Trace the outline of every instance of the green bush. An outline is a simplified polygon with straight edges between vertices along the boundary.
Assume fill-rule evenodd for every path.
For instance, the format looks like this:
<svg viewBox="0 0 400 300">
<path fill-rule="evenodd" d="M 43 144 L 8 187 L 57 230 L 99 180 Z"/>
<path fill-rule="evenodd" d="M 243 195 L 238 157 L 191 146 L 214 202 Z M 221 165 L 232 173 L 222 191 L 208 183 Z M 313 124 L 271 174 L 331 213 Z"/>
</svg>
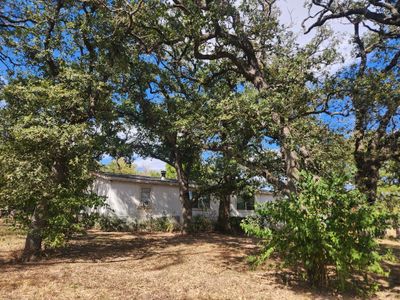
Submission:
<svg viewBox="0 0 400 300">
<path fill-rule="evenodd" d="M 128 226 L 127 221 L 123 219 L 113 215 L 109 215 L 111 216 L 103 216 L 98 219 L 98 224 L 101 230 L 106 231 L 128 231 Z"/>
<path fill-rule="evenodd" d="M 168 216 L 164 216 L 157 218 L 150 218 L 146 220 L 126 219 L 113 215 L 109 216 L 103 216 L 98 220 L 98 224 L 101 230 L 108 231 L 138 231 L 161 232 L 172 232 L 180 230 L 180 225 L 175 218 Z"/>
<path fill-rule="evenodd" d="M 256 208 L 256 217 L 250 217 L 242 222 L 242 227 L 246 233 L 262 238 L 264 247 L 260 255 L 253 258 L 254 263 L 259 264 L 274 253 L 281 257 L 286 266 L 292 267 L 304 277 L 313 285 L 323 287 L 329 284 L 328 272 L 335 274 L 336 283 L 340 289 L 345 289 L 355 274 L 368 281 L 368 273 L 385 274 L 380 264 L 381 257 L 378 253 L 378 245 L 375 241 L 376 235 L 388 227 L 388 214 L 376 206 L 367 204 L 364 196 L 356 190 L 350 190 L 346 188 L 346 178 L 334 177 L 327 179 L 314 179 L 312 175 L 302 173 L 300 182 L 298 186 L 298 194 L 261 205 Z"/>
<path fill-rule="evenodd" d="M 193 233 L 204 232 L 209 232 L 214 230 L 214 223 L 208 218 L 204 216 L 201 215 L 197 215 L 192 217 L 192 220 L 189 226 L 189 232 Z"/>
<path fill-rule="evenodd" d="M 163 217 L 155 218 L 151 218 L 147 220 L 140 223 L 139 224 L 139 225 L 142 230 L 156 232 L 172 232 L 180 230 L 180 225 L 175 218 L 168 216 L 161 216 Z"/>
<path fill-rule="evenodd" d="M 244 232 L 241 226 L 241 224 L 244 219 L 243 217 L 238 217 L 234 216 L 229 218 L 230 228 L 231 226 L 231 231 L 233 234 L 237 234 L 240 235 L 244 234 Z"/>
</svg>

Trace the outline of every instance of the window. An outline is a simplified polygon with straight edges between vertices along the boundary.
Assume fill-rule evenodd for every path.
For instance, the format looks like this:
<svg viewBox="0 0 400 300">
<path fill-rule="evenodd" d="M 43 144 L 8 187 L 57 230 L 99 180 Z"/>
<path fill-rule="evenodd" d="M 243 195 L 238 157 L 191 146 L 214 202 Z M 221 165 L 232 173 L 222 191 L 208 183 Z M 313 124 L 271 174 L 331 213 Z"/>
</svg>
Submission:
<svg viewBox="0 0 400 300">
<path fill-rule="evenodd" d="M 254 195 L 247 193 L 241 193 L 237 195 L 237 209 L 240 210 L 254 210 L 254 205 L 255 199 Z"/>
<path fill-rule="evenodd" d="M 198 193 L 191 191 L 189 191 L 189 197 L 192 202 L 193 200 L 192 207 L 192 208 L 203 209 L 209 209 L 210 207 L 210 196 L 208 195 L 198 195 Z"/>
<path fill-rule="evenodd" d="M 151 188 L 141 188 L 141 196 L 140 201 L 143 206 L 148 206 L 150 204 Z"/>
</svg>

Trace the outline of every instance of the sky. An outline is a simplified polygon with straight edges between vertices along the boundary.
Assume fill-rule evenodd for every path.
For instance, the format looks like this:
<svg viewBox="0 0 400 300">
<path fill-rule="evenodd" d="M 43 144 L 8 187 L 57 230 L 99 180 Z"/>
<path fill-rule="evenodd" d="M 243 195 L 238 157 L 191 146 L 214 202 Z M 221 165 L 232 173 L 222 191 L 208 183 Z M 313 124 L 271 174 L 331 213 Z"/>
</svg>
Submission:
<svg viewBox="0 0 400 300">
<path fill-rule="evenodd" d="M 303 21 L 308 15 L 308 10 L 304 6 L 304 2 L 300 0 L 278 0 L 278 5 L 281 11 L 280 21 L 284 24 L 293 28 L 293 30 L 297 35 L 299 44 L 303 45 L 310 41 L 317 31 L 315 30 L 306 35 L 305 35 L 301 26 Z M 339 46 L 339 50 L 342 54 L 346 53 L 350 53 L 351 47 L 349 42 L 352 34 L 352 26 L 341 21 L 332 21 L 330 25 L 339 35 L 341 39 L 341 42 Z M 165 163 L 157 159 L 138 157 L 134 162 L 139 169 L 144 169 L 161 170 L 165 169 Z M 112 158 L 108 157 L 103 160 L 103 164 L 109 162 Z M 347 63 L 349 63 L 349 57 L 345 57 Z M 340 69 L 340 66 L 336 67 Z"/>
<path fill-rule="evenodd" d="M 139 156 L 134 159 L 134 164 L 136 165 L 137 169 L 141 171 L 148 170 L 157 170 L 155 171 L 165 170 L 165 164 L 164 162 L 157 159 L 151 158 L 143 158 Z M 101 161 L 102 164 L 107 164 L 111 162 L 113 158 L 112 157 L 108 155 L 104 155 Z"/>
<path fill-rule="evenodd" d="M 313 29 L 309 34 L 304 34 L 304 31 L 302 27 L 302 22 L 309 16 L 308 9 L 304 7 L 304 1 L 300 0 L 278 0 L 277 2 L 279 7 L 281 11 L 280 21 L 287 26 L 291 26 L 292 30 L 296 33 L 298 37 L 298 41 L 300 45 L 304 45 L 311 40 L 316 33 L 316 29 Z M 353 32 L 353 26 L 350 24 L 342 20 L 331 20 L 328 24 L 338 35 L 340 38 L 340 44 L 338 45 L 338 49 L 345 57 L 347 63 L 349 63 L 350 57 L 345 55 L 346 54 L 350 53 L 352 48 L 350 42 Z M 312 24 L 312 20 L 305 23 L 306 27 Z M 310 13 L 314 13 L 317 11 L 314 10 Z"/>
</svg>

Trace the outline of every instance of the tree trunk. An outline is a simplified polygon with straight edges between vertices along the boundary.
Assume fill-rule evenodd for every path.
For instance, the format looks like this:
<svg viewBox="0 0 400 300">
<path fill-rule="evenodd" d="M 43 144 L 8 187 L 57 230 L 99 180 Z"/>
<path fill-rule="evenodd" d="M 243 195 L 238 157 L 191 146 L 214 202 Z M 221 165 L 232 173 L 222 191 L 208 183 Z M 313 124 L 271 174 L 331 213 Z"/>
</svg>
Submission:
<svg viewBox="0 0 400 300">
<path fill-rule="evenodd" d="M 184 171 L 179 159 L 176 159 L 175 166 L 177 173 L 177 177 L 179 188 L 179 198 L 182 205 L 182 231 L 186 233 L 190 232 L 190 226 L 192 219 L 192 203 L 189 196 L 189 183 L 188 178 Z"/>
<path fill-rule="evenodd" d="M 42 249 L 43 231 L 47 225 L 48 211 L 48 198 L 51 195 L 46 196 L 42 194 L 42 198 L 36 206 L 33 213 L 27 235 L 24 249 L 22 257 L 22 261 L 29 261 L 38 258 Z M 67 169 L 65 161 L 62 157 L 57 160 L 53 162 L 52 173 L 55 185 L 58 184 L 64 184 L 66 179 Z"/>
<path fill-rule="evenodd" d="M 190 231 L 190 227 L 192 219 L 192 204 L 190 200 L 188 187 L 184 186 L 184 187 L 180 185 L 180 189 L 179 192 L 180 196 L 180 200 L 182 204 L 182 230 L 184 233 L 188 233 Z"/>
<path fill-rule="evenodd" d="M 370 204 L 374 204 L 376 202 L 378 185 L 379 177 L 380 163 L 375 162 L 371 161 L 360 160 L 356 162 L 357 167 L 356 180 L 356 184 L 358 188 L 362 193 L 366 195 L 367 199 Z"/>
<path fill-rule="evenodd" d="M 36 207 L 32 216 L 31 221 L 26 239 L 23 253 L 22 258 L 23 261 L 29 261 L 38 258 L 42 249 L 43 231 L 46 223 L 47 205 L 46 200 L 42 200 Z"/>
<path fill-rule="evenodd" d="M 284 125 L 281 132 L 281 136 L 282 140 L 281 149 L 282 156 L 284 160 L 286 169 L 285 170 L 287 180 L 283 191 L 282 191 L 284 195 L 289 195 L 296 192 L 296 184 L 299 178 L 299 171 L 298 162 L 299 158 L 297 152 L 293 150 L 290 144 L 291 132 L 290 128 L 286 125 Z"/>
<path fill-rule="evenodd" d="M 218 230 L 224 233 L 230 233 L 232 229 L 230 225 L 230 210 L 231 196 L 229 195 L 224 195 L 220 198 L 219 205 L 219 210 L 217 224 Z"/>
<path fill-rule="evenodd" d="M 378 183 L 379 179 L 379 172 L 381 167 L 381 163 L 377 157 L 377 155 L 379 152 L 376 141 L 371 141 L 366 145 L 364 134 L 362 130 L 357 130 L 355 136 L 355 144 L 354 157 L 357 170 L 355 178 L 355 182 L 358 189 L 366 196 L 369 203 L 374 204 L 376 200 L 377 196 Z"/>
</svg>

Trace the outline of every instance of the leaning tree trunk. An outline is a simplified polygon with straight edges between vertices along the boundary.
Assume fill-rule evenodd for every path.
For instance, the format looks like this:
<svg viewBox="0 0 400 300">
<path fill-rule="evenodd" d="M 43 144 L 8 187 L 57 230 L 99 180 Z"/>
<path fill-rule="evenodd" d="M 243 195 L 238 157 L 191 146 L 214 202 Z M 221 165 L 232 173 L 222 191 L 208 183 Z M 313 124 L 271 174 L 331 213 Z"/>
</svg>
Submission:
<svg viewBox="0 0 400 300">
<path fill-rule="evenodd" d="M 232 230 L 229 219 L 230 217 L 230 210 L 231 196 L 229 195 L 224 195 L 220 197 L 219 206 L 219 210 L 217 224 L 218 230 L 224 233 L 228 233 Z"/>
</svg>

